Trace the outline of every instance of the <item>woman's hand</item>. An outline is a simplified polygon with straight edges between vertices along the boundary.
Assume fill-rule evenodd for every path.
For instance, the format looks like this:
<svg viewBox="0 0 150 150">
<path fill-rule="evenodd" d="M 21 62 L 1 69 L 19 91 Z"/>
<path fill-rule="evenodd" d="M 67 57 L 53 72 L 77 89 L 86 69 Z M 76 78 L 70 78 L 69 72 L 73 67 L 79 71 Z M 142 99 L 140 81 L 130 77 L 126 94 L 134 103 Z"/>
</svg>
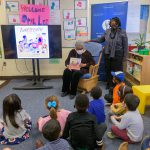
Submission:
<svg viewBox="0 0 150 150">
<path fill-rule="evenodd" d="M 68 68 L 66 69 L 69 69 L 71 71 L 70 65 L 65 66 Z"/>
<path fill-rule="evenodd" d="M 80 66 L 80 67 L 84 67 L 88 64 L 85 64 L 81 63 Z"/>
</svg>

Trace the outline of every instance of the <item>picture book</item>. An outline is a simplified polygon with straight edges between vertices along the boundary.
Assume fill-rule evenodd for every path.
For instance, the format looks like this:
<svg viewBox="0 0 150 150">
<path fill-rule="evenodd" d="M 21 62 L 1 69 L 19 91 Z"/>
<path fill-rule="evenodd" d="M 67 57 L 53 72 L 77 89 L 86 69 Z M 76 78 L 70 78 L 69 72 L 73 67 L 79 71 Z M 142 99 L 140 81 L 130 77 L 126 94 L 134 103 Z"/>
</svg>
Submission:
<svg viewBox="0 0 150 150">
<path fill-rule="evenodd" d="M 81 58 L 75 58 L 71 57 L 70 60 L 70 66 L 69 64 L 70 68 L 70 69 L 75 70 L 80 70 Z"/>
</svg>

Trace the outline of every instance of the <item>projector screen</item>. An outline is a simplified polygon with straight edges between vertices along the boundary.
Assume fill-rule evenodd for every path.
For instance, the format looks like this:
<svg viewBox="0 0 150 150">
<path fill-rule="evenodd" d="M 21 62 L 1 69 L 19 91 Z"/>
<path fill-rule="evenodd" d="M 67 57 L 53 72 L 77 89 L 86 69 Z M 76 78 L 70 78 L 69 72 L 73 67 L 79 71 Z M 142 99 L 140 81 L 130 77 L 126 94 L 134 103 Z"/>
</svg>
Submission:
<svg viewBox="0 0 150 150">
<path fill-rule="evenodd" d="M 61 26 L 59 25 L 38 26 L 23 26 L 5 25 L 1 25 L 2 35 L 3 45 L 4 49 L 4 53 L 5 59 L 18 59 L 43 58 L 62 58 L 62 54 L 61 37 Z"/>
<path fill-rule="evenodd" d="M 16 45 L 17 49 L 17 54 L 18 58 L 50 58 L 49 55 L 49 49 L 48 30 L 48 26 L 15 26 Z"/>
</svg>

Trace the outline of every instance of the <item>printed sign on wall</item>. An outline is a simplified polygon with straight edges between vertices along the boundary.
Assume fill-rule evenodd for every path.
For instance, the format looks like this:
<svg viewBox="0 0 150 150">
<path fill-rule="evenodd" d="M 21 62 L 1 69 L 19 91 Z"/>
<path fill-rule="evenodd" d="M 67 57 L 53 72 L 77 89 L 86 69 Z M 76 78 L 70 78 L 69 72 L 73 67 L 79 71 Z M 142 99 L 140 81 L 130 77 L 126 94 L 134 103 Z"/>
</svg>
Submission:
<svg viewBox="0 0 150 150">
<path fill-rule="evenodd" d="M 49 8 L 48 6 L 36 5 L 21 4 L 20 7 L 20 24 L 23 25 L 48 25 L 49 21 L 49 15 L 50 13 Z"/>
</svg>

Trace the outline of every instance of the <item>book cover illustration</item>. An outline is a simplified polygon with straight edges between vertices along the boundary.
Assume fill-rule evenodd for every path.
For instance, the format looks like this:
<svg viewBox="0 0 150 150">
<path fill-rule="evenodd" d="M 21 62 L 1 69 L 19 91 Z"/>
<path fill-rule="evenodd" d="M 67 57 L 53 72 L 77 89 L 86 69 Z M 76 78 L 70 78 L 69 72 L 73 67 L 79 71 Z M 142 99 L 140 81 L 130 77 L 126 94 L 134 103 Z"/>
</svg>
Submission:
<svg viewBox="0 0 150 150">
<path fill-rule="evenodd" d="M 71 57 L 70 60 L 70 66 L 69 64 L 70 68 L 70 69 L 75 70 L 80 70 L 81 58 L 75 58 Z"/>
</svg>

